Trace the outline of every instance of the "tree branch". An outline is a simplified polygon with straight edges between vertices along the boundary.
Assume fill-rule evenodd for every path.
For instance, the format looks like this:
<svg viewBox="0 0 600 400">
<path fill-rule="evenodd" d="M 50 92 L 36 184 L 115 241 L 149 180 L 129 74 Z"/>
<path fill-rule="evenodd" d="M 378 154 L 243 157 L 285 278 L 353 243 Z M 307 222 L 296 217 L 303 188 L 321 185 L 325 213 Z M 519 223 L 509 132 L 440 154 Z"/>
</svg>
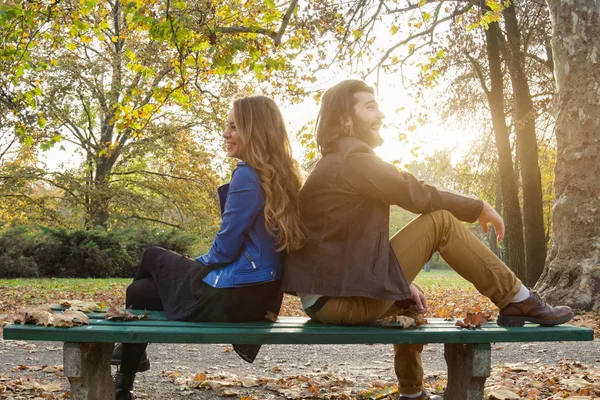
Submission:
<svg viewBox="0 0 600 400">
<path fill-rule="evenodd" d="M 132 214 L 132 215 L 124 217 L 123 218 L 124 220 L 135 219 L 149 221 L 158 223 L 173 227 L 178 229 L 182 229 L 180 225 L 175 224 L 164 221 L 158 219 L 147 217 L 143 217 L 136 214 Z"/>
<path fill-rule="evenodd" d="M 257 27 L 238 26 L 222 27 L 216 27 L 213 32 L 222 33 L 238 34 L 243 33 L 253 33 L 267 36 L 271 38 L 276 46 L 280 44 L 283 36 L 288 25 L 294 10 L 297 6 L 298 0 L 292 0 L 285 13 L 278 31 Z"/>
<path fill-rule="evenodd" d="M 467 57 L 476 73 L 479 80 L 482 88 L 487 96 L 491 95 L 490 94 L 490 91 L 485 80 L 485 78 L 480 65 L 477 60 L 472 57 L 469 53 L 465 51 L 464 54 Z"/>
<path fill-rule="evenodd" d="M 419 38 L 428 34 L 432 34 L 437 26 L 442 23 L 450 20 L 454 18 L 459 15 L 463 14 L 467 12 L 473 7 L 473 3 L 469 2 L 466 6 L 460 9 L 456 10 L 449 16 L 436 21 L 432 23 L 431 27 L 425 30 L 412 35 L 396 44 L 387 50 L 383 56 L 378 63 L 365 74 L 365 77 L 369 76 L 373 71 L 381 67 L 384 62 L 389 58 L 393 51 L 394 51 L 399 47 L 406 44 L 412 40 Z"/>
</svg>

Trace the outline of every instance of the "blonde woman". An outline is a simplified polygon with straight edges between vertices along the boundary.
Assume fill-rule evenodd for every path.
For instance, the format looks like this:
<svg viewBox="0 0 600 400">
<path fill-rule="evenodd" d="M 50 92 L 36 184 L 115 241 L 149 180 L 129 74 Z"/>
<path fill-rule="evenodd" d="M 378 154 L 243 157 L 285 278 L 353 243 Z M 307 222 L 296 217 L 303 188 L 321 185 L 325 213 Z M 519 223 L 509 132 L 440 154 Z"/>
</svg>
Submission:
<svg viewBox="0 0 600 400">
<path fill-rule="evenodd" d="M 268 311 L 278 314 L 282 298 L 280 288 L 285 252 L 301 248 L 304 240 L 299 218 L 298 194 L 301 186 L 301 175 L 297 162 L 291 157 L 291 148 L 281 112 L 273 100 L 263 96 L 253 96 L 234 100 L 223 134 L 228 156 L 240 160 L 232 174 L 231 182 L 218 188 L 222 217 L 221 227 L 208 252 L 194 260 L 161 248 L 150 248 L 144 253 L 140 267 L 126 293 L 126 305 L 135 309 L 163 310 L 170 320 L 201 321 L 247 321 L 262 320 Z M 114 350 L 113 363 L 120 364 L 116 377 L 116 400 L 132 399 L 132 390 L 135 373 L 149 369 L 149 363 L 145 353 L 146 344 L 125 343 Z M 233 346 L 246 361 L 252 362 L 260 346 Z"/>
</svg>

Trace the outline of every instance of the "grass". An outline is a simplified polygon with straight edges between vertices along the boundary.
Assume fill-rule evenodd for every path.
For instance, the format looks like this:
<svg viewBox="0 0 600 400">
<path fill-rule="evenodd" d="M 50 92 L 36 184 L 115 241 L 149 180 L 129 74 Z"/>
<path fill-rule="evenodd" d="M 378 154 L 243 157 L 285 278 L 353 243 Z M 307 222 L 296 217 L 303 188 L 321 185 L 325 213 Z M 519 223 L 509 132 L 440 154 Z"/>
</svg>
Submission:
<svg viewBox="0 0 600 400">
<path fill-rule="evenodd" d="M 115 288 L 115 286 L 120 287 L 124 290 L 131 281 L 131 278 L 109 278 L 103 279 L 87 278 L 17 278 L 15 279 L 0 279 L 0 287 L 4 290 L 13 289 L 23 289 L 30 292 L 47 291 L 71 291 L 95 293 L 105 290 L 110 290 Z M 426 287 L 433 287 L 440 286 L 445 288 L 460 289 L 471 289 L 472 285 L 452 270 L 432 270 L 429 272 L 421 271 L 415 281 L 420 285 Z"/>
<path fill-rule="evenodd" d="M 463 289 L 465 290 L 474 289 L 473 285 L 459 275 L 454 270 L 449 269 L 445 270 L 432 270 L 428 272 L 421 271 L 415 280 L 420 285 L 427 288 L 432 287 L 439 287 L 451 289 Z"/>
<path fill-rule="evenodd" d="M 19 278 L 17 279 L 0 279 L 0 314 L 7 314 L 22 306 L 27 306 L 54 303 L 64 299 L 97 301 L 105 304 L 124 305 L 126 287 L 131 282 L 130 278 L 89 279 L 79 278 Z M 462 278 L 452 270 L 432 270 L 428 272 L 423 271 L 417 276 L 416 282 L 424 288 L 432 304 L 442 304 L 455 297 L 460 293 L 468 292 L 473 289 L 471 284 Z M 283 312 L 287 315 L 303 315 L 299 300 L 292 296 L 286 296 L 286 301 L 284 301 Z"/>
<path fill-rule="evenodd" d="M 34 289 L 45 289 L 92 288 L 96 289 L 108 288 L 115 284 L 118 285 L 127 285 L 131 282 L 131 278 L 108 278 L 104 279 L 88 278 L 90 279 L 82 278 L 17 278 L 15 279 L 0 279 L 0 287 L 7 288 L 25 287 L 29 290 Z"/>
</svg>

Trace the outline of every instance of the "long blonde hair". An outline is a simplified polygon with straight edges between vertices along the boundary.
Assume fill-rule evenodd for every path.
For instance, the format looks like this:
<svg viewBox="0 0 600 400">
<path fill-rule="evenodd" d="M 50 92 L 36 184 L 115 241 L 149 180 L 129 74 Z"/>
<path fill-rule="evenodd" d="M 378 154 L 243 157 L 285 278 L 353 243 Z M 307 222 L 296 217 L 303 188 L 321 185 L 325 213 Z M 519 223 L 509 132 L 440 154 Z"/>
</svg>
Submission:
<svg viewBox="0 0 600 400">
<path fill-rule="evenodd" d="M 244 160 L 258 173 L 265 198 L 264 214 L 267 230 L 276 240 L 279 246 L 278 251 L 286 251 L 297 250 L 303 246 L 305 238 L 300 220 L 299 201 L 299 193 L 302 183 L 302 176 L 297 162 L 292 156 L 292 151 L 282 114 L 279 108 L 273 100 L 264 96 L 250 96 L 233 100 L 233 113 L 236 130 L 242 141 L 243 145 Z"/>
</svg>

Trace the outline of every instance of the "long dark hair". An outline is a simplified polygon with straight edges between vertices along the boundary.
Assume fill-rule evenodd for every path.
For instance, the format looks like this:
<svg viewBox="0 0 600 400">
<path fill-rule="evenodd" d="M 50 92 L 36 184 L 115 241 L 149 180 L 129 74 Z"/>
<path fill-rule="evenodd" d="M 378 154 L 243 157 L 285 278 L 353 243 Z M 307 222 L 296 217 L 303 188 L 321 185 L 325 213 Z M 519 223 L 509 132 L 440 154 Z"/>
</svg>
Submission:
<svg viewBox="0 0 600 400">
<path fill-rule="evenodd" d="M 366 92 L 374 94 L 374 89 L 361 80 L 353 79 L 345 80 L 326 90 L 322 98 L 319 112 L 317 117 L 315 130 L 316 136 L 317 148 L 321 154 L 325 154 L 333 149 L 333 146 L 338 138 L 344 136 L 353 136 L 353 130 L 341 125 L 342 118 L 352 118 L 353 114 L 353 107 L 356 102 L 353 95 L 358 92 Z"/>
</svg>

